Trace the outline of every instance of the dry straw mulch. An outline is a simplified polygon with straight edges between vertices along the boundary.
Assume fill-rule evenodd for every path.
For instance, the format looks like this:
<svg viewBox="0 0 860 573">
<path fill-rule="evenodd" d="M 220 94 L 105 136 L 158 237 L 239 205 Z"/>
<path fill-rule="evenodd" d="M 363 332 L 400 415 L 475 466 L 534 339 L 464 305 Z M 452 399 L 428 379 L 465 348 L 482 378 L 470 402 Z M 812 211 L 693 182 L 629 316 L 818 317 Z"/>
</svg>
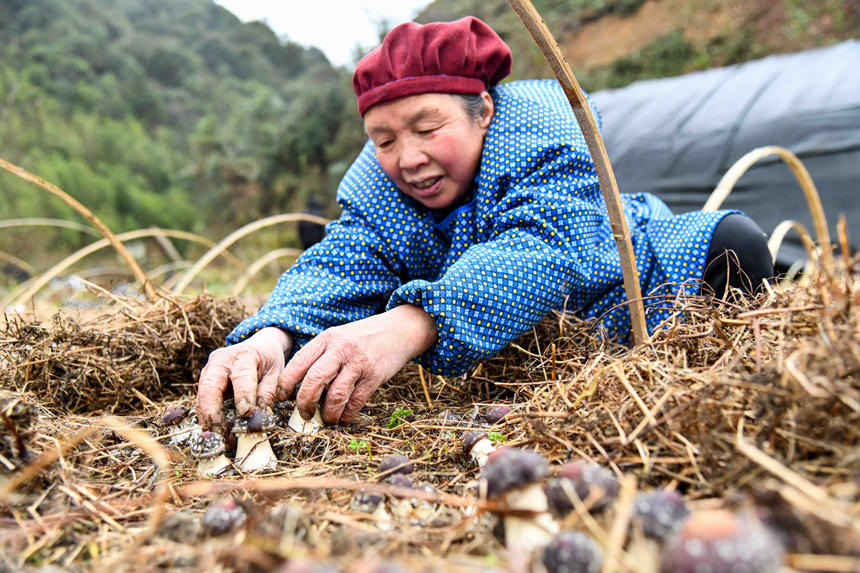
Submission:
<svg viewBox="0 0 860 573">
<path fill-rule="evenodd" d="M 281 430 L 273 440 L 281 464 L 270 474 L 199 481 L 184 452 L 169 448 L 157 418 L 167 404 L 193 402 L 193 383 L 207 355 L 242 316 L 234 302 L 205 297 L 148 304 L 119 298 L 98 320 L 83 324 L 59 315 L 50 326 L 9 318 L 0 331 L 0 433 L 0 569 L 25 570 L 47 565 L 75 571 L 106 570 L 269 571 L 286 560 L 324 561 L 355 572 L 373 561 L 393 560 L 409 570 L 470 571 L 504 569 L 505 551 L 495 534 L 489 503 L 476 498 L 473 483 L 479 472 L 464 458 L 453 434 L 481 424 L 480 410 L 488 404 L 510 404 L 512 413 L 489 429 L 506 445 L 539 450 L 556 468 L 567 459 L 584 457 L 608 466 L 639 490 L 668 486 L 680 490 L 695 507 L 750 507 L 788 523 L 791 540 L 786 565 L 796 570 L 847 571 L 857 563 L 848 556 L 860 554 L 860 298 L 860 259 L 843 260 L 808 285 L 780 285 L 757 299 L 731 303 L 696 297 L 678 301 L 678 314 L 649 345 L 630 350 L 611 345 L 589 330 L 589 325 L 559 316 L 549 317 L 510 348 L 463 379 L 432 376 L 411 365 L 377 392 L 356 425 L 326 429 L 312 439 Z M 414 481 L 431 482 L 439 493 L 424 496 L 438 505 L 438 519 L 425 525 L 401 519 L 393 530 L 384 533 L 368 518 L 349 509 L 351 491 L 376 483 L 375 469 L 382 456 L 397 452 L 415 461 Z M 619 562 L 618 571 L 654 571 L 627 555 L 623 538 L 609 533 L 626 508 L 619 507 L 596 521 L 580 514 L 565 525 L 588 530 Z M 202 532 L 199 520 L 208 507 L 229 495 L 247 510 L 248 521 L 233 533 L 217 536 Z"/>
</svg>

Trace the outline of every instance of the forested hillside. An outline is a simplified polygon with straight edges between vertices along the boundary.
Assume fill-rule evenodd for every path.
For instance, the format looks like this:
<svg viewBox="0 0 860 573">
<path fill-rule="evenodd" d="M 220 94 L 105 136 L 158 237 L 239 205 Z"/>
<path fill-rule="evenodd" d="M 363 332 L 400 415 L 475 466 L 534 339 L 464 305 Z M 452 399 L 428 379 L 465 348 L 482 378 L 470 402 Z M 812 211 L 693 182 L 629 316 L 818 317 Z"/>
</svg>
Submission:
<svg viewBox="0 0 860 573">
<path fill-rule="evenodd" d="M 761 58 L 771 54 L 797 51 L 860 37 L 860 4 L 850 0 L 532 0 L 558 41 L 582 86 L 591 91 L 625 85 L 640 79 L 661 77 Z M 514 77 L 551 76 L 551 72 L 528 34 L 505 0 L 436 0 L 416 18 L 421 22 L 452 19 L 471 13 L 480 17 L 497 29 L 514 50 Z"/>
<path fill-rule="evenodd" d="M 263 23 L 244 23 L 209 0 L 0 0 L 0 156 L 41 176 L 74 195 L 118 231 L 150 225 L 200 231 L 215 238 L 251 220 L 277 212 L 301 209 L 310 195 L 332 199 L 338 180 L 364 140 L 350 85 L 350 70 L 331 67 L 321 52 L 281 40 Z M 858 7 L 852 0 L 749 0 L 536 0 L 535 4 L 560 41 L 581 82 L 589 90 L 622 85 L 639 78 L 669 75 L 832 42 L 858 35 Z M 505 0 L 435 0 L 416 18 L 420 21 L 450 20 L 472 13 L 490 22 L 510 44 L 515 52 L 514 77 L 549 76 L 541 55 Z M 7 174 L 0 174 L 0 219 L 34 216 L 77 219 L 62 203 Z M 51 243 L 78 244 L 90 240 L 73 231 L 48 231 Z"/>
<path fill-rule="evenodd" d="M 0 156 L 41 176 L 77 197 L 116 231 L 150 225 L 191 230 L 229 229 L 265 214 L 301 207 L 308 195 L 331 193 L 347 160 L 363 139 L 346 70 L 333 69 L 321 52 L 281 41 L 262 23 L 243 24 L 230 13 L 208 0 L 0 0 Z M 30 216 L 76 218 L 62 203 L 5 173 L 0 178 L 0 219 Z M 62 237 L 70 241 L 84 240 L 71 231 Z"/>
</svg>

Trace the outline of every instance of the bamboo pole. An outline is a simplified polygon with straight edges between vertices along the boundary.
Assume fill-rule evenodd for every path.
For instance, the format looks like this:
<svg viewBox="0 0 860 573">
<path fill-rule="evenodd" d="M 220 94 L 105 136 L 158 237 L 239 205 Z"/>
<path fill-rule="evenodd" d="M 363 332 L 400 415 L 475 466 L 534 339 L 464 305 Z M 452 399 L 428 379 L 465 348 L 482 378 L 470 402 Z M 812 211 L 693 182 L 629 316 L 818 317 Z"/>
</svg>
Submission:
<svg viewBox="0 0 860 573">
<path fill-rule="evenodd" d="M 68 256 L 40 275 L 22 284 L 0 301 L 0 312 L 9 305 L 14 306 L 23 305 L 54 278 L 77 262 L 97 251 L 107 247 L 113 244 L 107 239 L 101 239 Z M 158 228 L 150 228 L 123 233 L 116 237 L 118 241 L 128 241 L 160 235 L 187 240 L 209 246 L 213 244 L 210 240 L 188 232 L 162 229 Z"/>
<path fill-rule="evenodd" d="M 180 281 L 173 290 L 174 294 L 181 295 L 203 268 L 204 268 L 218 255 L 240 239 L 259 230 L 285 222 L 308 221 L 324 225 L 331 221 L 324 218 L 306 214 L 286 213 L 267 217 L 248 224 L 238 229 L 223 239 L 214 247 L 195 262 L 191 269 L 185 273 Z"/>
<path fill-rule="evenodd" d="M 625 290 L 629 303 L 634 342 L 638 345 L 647 342 L 648 336 L 638 272 L 629 231 L 621 204 L 620 195 L 611 165 L 596 122 L 588 104 L 587 99 L 559 48 L 558 44 L 530 0 L 508 0 L 509 4 L 533 37 L 560 83 L 570 103 L 584 136 L 596 169 L 601 189 L 603 194 L 620 259 Z"/>
<path fill-rule="evenodd" d="M 703 207 L 702 211 L 712 211 L 717 210 L 728 196 L 741 176 L 747 172 L 754 164 L 764 158 L 775 155 L 784 161 L 792 170 L 806 198 L 809 210 L 815 227 L 818 243 L 822 252 L 821 257 L 826 269 L 833 265 L 833 258 L 831 240 L 823 207 L 818 191 L 808 171 L 798 157 L 788 149 L 778 146 L 766 146 L 754 149 L 736 161 L 724 175 L 708 199 Z"/>
<path fill-rule="evenodd" d="M 156 292 L 143 270 L 127 249 L 110 229 L 94 214 L 86 207 L 68 194 L 52 184 L 22 168 L 0 158 L 0 167 L 21 178 L 32 183 L 59 198 L 74 209 L 91 223 L 105 237 L 131 270 L 136 279 L 142 286 L 147 299 L 151 301 L 156 301 Z"/>
</svg>

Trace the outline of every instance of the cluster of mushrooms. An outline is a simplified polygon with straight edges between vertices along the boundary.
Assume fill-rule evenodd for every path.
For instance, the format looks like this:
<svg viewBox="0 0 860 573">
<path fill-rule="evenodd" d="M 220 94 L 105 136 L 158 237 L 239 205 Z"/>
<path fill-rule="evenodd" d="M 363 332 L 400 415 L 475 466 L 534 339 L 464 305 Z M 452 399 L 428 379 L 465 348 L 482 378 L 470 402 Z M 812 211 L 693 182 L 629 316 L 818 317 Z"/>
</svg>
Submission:
<svg viewBox="0 0 860 573">
<path fill-rule="evenodd" d="M 614 472 L 588 460 L 571 460 L 554 471 L 539 452 L 509 447 L 497 448 L 486 430 L 471 430 L 462 436 L 462 454 L 480 469 L 480 478 L 471 484 L 474 493 L 499 515 L 511 570 L 538 573 L 596 573 L 604 568 L 603 548 L 584 531 L 563 528 L 577 520 L 568 518 L 574 510 L 595 516 L 612 508 L 621 488 Z M 664 573 L 779 573 L 784 551 L 776 535 L 753 515 L 722 510 L 690 510 L 681 494 L 670 489 L 638 492 L 633 501 L 627 554 L 642 560 L 642 570 Z M 481 517 L 472 510 L 458 516 L 447 505 L 430 502 L 437 490 L 429 483 L 414 484 L 409 476 L 415 469 L 407 456 L 394 454 L 384 457 L 377 470 L 377 480 L 391 487 L 388 496 L 377 488 L 359 489 L 352 495 L 349 506 L 385 532 L 403 523 L 438 526 L 452 523 L 455 518 Z M 224 440 L 219 434 L 201 430 L 187 413 L 182 416 L 169 408 L 162 419 L 172 445 L 189 444 L 201 475 L 217 476 L 233 464 L 245 472 L 271 467 L 277 461 L 267 436 L 278 425 L 278 416 L 260 408 L 248 418 L 232 418 L 232 434 L 237 438 L 235 461 L 226 458 Z M 232 501 L 212 509 L 206 520 L 236 523 L 245 513 Z M 294 409 L 287 425 L 296 432 L 313 433 L 323 427 L 318 413 L 312 421 L 304 421 Z M 486 409 L 482 416 L 490 425 L 501 420 L 511 411 L 505 406 Z M 408 495 L 417 490 L 431 495 Z"/>
<path fill-rule="evenodd" d="M 169 406 L 162 415 L 161 424 L 165 429 L 168 445 L 178 448 L 188 447 L 192 456 L 197 462 L 197 473 L 202 476 L 217 477 L 234 466 L 247 473 L 276 466 L 277 459 L 269 440 L 269 435 L 283 424 L 284 417 L 280 412 L 292 410 L 286 426 L 300 434 L 314 434 L 324 426 L 319 408 L 311 420 L 304 420 L 296 409 L 291 404 L 272 410 L 258 407 L 247 417 L 239 417 L 233 408 L 225 408 L 225 416 L 229 432 L 236 441 L 236 450 L 233 462 L 226 455 L 227 445 L 223 436 L 217 432 L 203 431 L 197 423 L 195 412 L 176 405 Z"/>
</svg>

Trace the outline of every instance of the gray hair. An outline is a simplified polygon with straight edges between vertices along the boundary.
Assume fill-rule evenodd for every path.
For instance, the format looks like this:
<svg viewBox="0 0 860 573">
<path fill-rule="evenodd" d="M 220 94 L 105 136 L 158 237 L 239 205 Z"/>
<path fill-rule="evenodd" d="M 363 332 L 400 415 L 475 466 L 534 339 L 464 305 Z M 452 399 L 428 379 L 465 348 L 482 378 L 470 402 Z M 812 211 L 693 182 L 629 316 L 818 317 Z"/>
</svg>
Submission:
<svg viewBox="0 0 860 573">
<path fill-rule="evenodd" d="M 475 122 L 483 116 L 485 108 L 485 104 L 481 94 L 452 94 L 460 100 L 468 116 Z"/>
</svg>

